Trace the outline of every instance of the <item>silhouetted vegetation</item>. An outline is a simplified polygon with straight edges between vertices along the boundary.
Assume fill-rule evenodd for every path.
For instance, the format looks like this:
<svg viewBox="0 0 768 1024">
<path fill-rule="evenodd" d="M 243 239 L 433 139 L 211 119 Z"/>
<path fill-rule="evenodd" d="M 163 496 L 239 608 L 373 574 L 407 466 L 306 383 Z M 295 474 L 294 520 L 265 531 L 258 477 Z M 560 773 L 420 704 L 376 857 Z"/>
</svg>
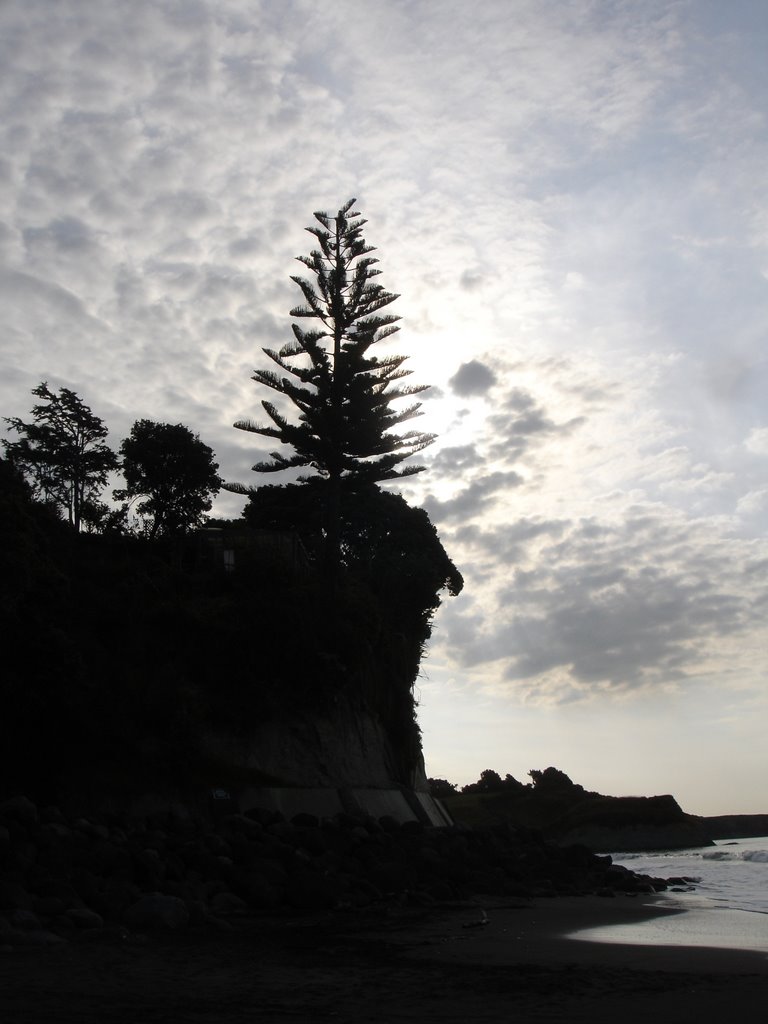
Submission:
<svg viewBox="0 0 768 1024">
<path fill-rule="evenodd" d="M 7 459 L 29 480 L 36 498 L 66 513 L 71 526 L 78 532 L 83 524 L 97 524 L 103 517 L 107 509 L 98 500 L 109 473 L 118 467 L 118 458 L 104 442 L 108 429 L 75 392 L 63 387 L 56 394 L 43 382 L 31 392 L 42 401 L 31 409 L 32 421 L 27 423 L 16 417 L 5 417 L 11 429 L 20 435 L 19 441 L 2 440 Z"/>
<path fill-rule="evenodd" d="M 458 791 L 457 786 L 441 778 L 429 778 L 428 782 L 430 794 L 434 797 L 439 799 L 454 796 Z"/>
<path fill-rule="evenodd" d="M 491 769 L 482 771 L 477 782 L 463 786 L 461 792 L 466 793 L 476 793 L 511 792 L 519 793 L 527 787 L 508 774 L 503 779 L 498 773 Z"/>
<path fill-rule="evenodd" d="M 397 331 L 398 316 L 379 312 L 399 297 L 372 280 L 381 272 L 373 266 L 379 261 L 369 255 L 374 249 L 361 237 L 365 220 L 352 210 L 355 200 L 349 200 L 333 218 L 322 211 L 314 214 L 319 225 L 307 229 L 317 240 L 319 248 L 297 259 L 314 274 L 314 282 L 298 276 L 291 277 L 303 293 L 306 304 L 292 309 L 290 316 L 320 321 L 310 332 L 293 323 L 294 340 L 278 350 L 262 350 L 281 372 L 257 369 L 252 379 L 288 399 L 299 410 L 298 423 L 291 423 L 273 403 L 265 400 L 261 403 L 271 423 L 263 424 L 244 419 L 234 426 L 275 440 L 293 450 L 288 455 L 275 451 L 252 467 L 262 474 L 302 467 L 314 468 L 324 486 L 318 491 L 324 511 L 324 560 L 331 576 L 337 571 L 340 559 L 341 504 L 358 488 L 420 472 L 424 466 L 400 466 L 403 461 L 432 443 L 435 436 L 411 430 L 403 434 L 393 433 L 394 428 L 420 414 L 419 402 L 393 409 L 393 403 L 424 391 L 429 385 L 405 386 L 397 383 L 412 372 L 404 369 L 405 356 L 387 355 L 380 359 L 368 350 Z M 250 489 L 238 484 L 227 484 L 230 490 L 248 494 Z"/>
<path fill-rule="evenodd" d="M 121 468 L 126 484 L 125 488 L 114 490 L 116 500 L 140 500 L 135 510 L 148 521 L 148 532 L 150 539 L 160 536 L 175 536 L 201 524 L 221 486 L 212 450 L 185 425 L 161 423 L 143 419 L 134 423 L 129 437 L 123 440 L 120 451 L 122 456 Z"/>
<path fill-rule="evenodd" d="M 320 539 L 310 513 L 312 487 L 266 488 L 248 504 L 248 521 L 218 524 L 237 554 L 232 572 L 208 556 L 204 536 L 153 541 L 129 535 L 76 535 L 49 507 L 36 501 L 21 473 L 2 459 L 0 517 L 4 538 L 0 599 L 6 630 L 0 733 L 3 787 L 50 799 L 65 781 L 88 787 L 88 775 L 116 788 L 218 778 L 218 768 L 201 760 L 201 737 L 211 728 L 244 738 L 252 727 L 287 714 L 308 719 L 344 699 L 352 707 L 366 708 L 379 719 L 401 759 L 397 775 L 406 783 L 421 754 L 412 689 L 441 589 L 458 592 L 462 579 L 442 547 L 426 514 L 377 489 L 358 494 L 346 507 L 343 575 L 331 601 L 325 579 L 313 569 L 311 554 Z M 296 572 L 255 542 L 266 530 L 276 536 L 286 532 L 306 540 L 309 552 L 304 571 Z"/>
<path fill-rule="evenodd" d="M 393 430 L 419 413 L 419 403 L 393 408 L 393 404 L 425 388 L 402 386 L 404 356 L 372 357 L 370 347 L 396 331 L 397 316 L 380 312 L 397 297 L 375 282 L 375 262 L 351 200 L 333 217 L 317 212 L 317 250 L 299 260 L 314 274 L 314 283 L 295 276 L 306 302 L 290 315 L 320 321 L 315 331 L 293 326 L 294 342 L 266 354 L 283 372 L 257 371 L 253 378 L 291 401 L 300 413 L 293 425 L 269 402 L 262 403 L 272 425 L 235 424 L 293 448 L 253 467 L 262 472 L 310 466 L 317 474 L 283 487 L 229 488 L 249 496 L 243 519 L 193 534 L 221 484 L 213 452 L 188 427 L 138 419 L 116 455 L 103 443 L 108 430 L 73 391 L 38 385 L 32 423 L 7 419 L 21 440 L 3 442 L 9 459 L 2 462 L 0 506 L 4 568 L 0 596 L 7 632 L 0 727 L 3 787 L 45 796 L 65 779 L 83 779 L 90 771 L 114 785 L 141 785 L 141 777 L 191 781 L 196 771 L 206 775 L 201 752 L 209 730 L 245 737 L 259 724 L 284 716 L 306 719 L 343 701 L 352 714 L 365 712 L 382 726 L 395 754 L 394 780 L 408 785 L 422 753 L 412 690 L 442 591 L 458 595 L 464 581 L 443 548 L 427 513 L 376 485 L 423 469 L 400 463 L 432 442 L 433 435 Z M 126 483 L 112 492 L 124 506 L 113 508 L 99 500 L 109 473 L 121 468 Z M 129 503 L 137 501 L 138 524 L 129 518 Z"/>
<path fill-rule="evenodd" d="M 425 510 L 412 507 L 399 495 L 383 491 L 372 485 L 344 491 L 340 520 L 340 557 L 347 579 L 364 583 L 379 600 L 393 628 L 402 628 L 422 642 L 428 638 L 432 615 L 439 605 L 442 590 L 456 596 L 463 588 L 463 578 L 445 551 Z M 319 562 L 322 557 L 325 524 L 322 500 L 323 481 L 315 479 L 302 484 L 265 486 L 251 491 L 243 516 L 251 527 L 274 530 L 287 529 L 297 532 L 310 556 Z"/>
<path fill-rule="evenodd" d="M 599 843 L 606 838 L 598 830 L 645 830 L 646 844 L 654 841 L 649 829 L 673 829 L 677 832 L 667 832 L 663 845 L 682 846 L 707 845 L 710 838 L 698 819 L 686 814 L 671 795 L 646 797 L 630 796 L 609 796 L 586 790 L 558 768 L 529 771 L 530 783 L 523 784 L 508 774 L 503 778 L 493 769 L 484 770 L 476 782 L 459 788 L 444 780 L 430 780 L 432 794 L 443 799 L 449 812 L 461 823 L 478 826 L 504 822 L 512 825 L 538 829 L 548 839 Z M 602 849 L 618 849 L 610 844 L 610 833 Z"/>
</svg>

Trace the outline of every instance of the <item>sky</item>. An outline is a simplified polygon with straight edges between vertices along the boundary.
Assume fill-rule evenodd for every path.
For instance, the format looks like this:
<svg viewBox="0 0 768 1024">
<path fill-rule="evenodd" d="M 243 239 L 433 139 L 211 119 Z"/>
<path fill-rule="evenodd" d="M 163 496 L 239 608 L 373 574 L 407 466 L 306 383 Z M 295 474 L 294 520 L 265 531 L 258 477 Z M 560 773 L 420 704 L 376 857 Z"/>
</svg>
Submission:
<svg viewBox="0 0 768 1024">
<path fill-rule="evenodd" d="M 279 482 L 249 471 L 270 446 L 231 424 L 259 416 L 262 395 L 250 374 L 269 365 L 261 350 L 291 340 L 289 309 L 300 302 L 294 258 L 310 251 L 312 214 L 356 197 L 387 288 L 399 294 L 400 333 L 380 346 L 407 355 L 413 383 L 431 384 L 415 427 L 439 435 L 423 456 L 427 471 L 402 483 L 407 500 L 425 506 L 466 582 L 462 596 L 444 600 L 416 689 L 428 775 L 464 785 L 489 767 L 527 782 L 527 771 L 554 765 L 587 788 L 615 795 L 672 793 L 691 814 L 768 813 L 768 542 L 768 130 L 768 5 L 758 0 L 425 0 L 1 0 L 0 19 L 0 415 L 26 417 L 38 382 L 72 388 L 108 424 L 115 449 L 138 417 L 187 425 L 214 449 L 224 479 L 249 484 Z M 223 492 L 214 511 L 236 517 L 244 499 Z"/>
</svg>

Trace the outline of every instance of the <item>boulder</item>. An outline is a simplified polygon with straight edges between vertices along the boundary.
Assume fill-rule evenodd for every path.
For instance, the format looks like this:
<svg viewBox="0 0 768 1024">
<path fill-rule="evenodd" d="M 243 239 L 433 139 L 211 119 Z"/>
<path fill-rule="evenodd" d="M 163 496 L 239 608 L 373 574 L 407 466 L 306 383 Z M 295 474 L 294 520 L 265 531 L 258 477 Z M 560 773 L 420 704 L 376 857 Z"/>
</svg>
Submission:
<svg viewBox="0 0 768 1024">
<path fill-rule="evenodd" d="M 13 878 L 0 878 L 0 911 L 12 911 L 19 908 L 31 910 L 32 906 L 32 899 L 30 894 L 22 884 Z"/>
<path fill-rule="evenodd" d="M 39 815 L 38 810 L 35 804 L 25 796 L 16 796 L 5 800 L 0 803 L 0 818 L 16 821 L 23 824 L 36 824 L 39 820 Z"/>
<path fill-rule="evenodd" d="M 219 892 L 210 900 L 210 909 L 212 913 L 218 916 L 224 916 L 243 915 L 247 910 L 247 905 L 245 901 L 231 892 Z"/>
<path fill-rule="evenodd" d="M 76 928 L 84 930 L 99 929 L 104 926 L 103 918 L 97 913 L 87 908 L 73 908 L 65 912 L 65 916 L 70 919 Z"/>
<path fill-rule="evenodd" d="M 0 863 L 2 863 L 7 857 L 10 851 L 10 833 L 8 829 L 5 825 L 0 824 Z"/>
<path fill-rule="evenodd" d="M 23 930 L 40 930 L 42 926 L 41 922 L 37 915 L 31 910 L 20 908 L 13 910 L 10 916 L 10 923 L 13 928 Z"/>
<path fill-rule="evenodd" d="M 251 869 L 244 869 L 232 875 L 232 886 L 240 898 L 250 907 L 255 909 L 270 910 L 277 908 L 283 901 L 283 885 L 277 881 L 275 875 L 271 878 L 257 870 Z"/>
<path fill-rule="evenodd" d="M 124 923 L 131 928 L 154 930 L 177 930 L 186 926 L 189 920 L 189 912 L 183 900 L 157 892 L 146 894 L 126 910 L 123 916 Z"/>
</svg>

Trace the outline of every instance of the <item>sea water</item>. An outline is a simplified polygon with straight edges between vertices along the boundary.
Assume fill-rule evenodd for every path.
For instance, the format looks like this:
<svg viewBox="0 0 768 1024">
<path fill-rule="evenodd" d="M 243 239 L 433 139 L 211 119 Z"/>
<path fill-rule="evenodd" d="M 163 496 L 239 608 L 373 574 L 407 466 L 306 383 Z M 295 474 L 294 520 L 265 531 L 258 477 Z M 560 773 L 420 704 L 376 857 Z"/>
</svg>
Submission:
<svg viewBox="0 0 768 1024">
<path fill-rule="evenodd" d="M 676 886 L 681 892 L 668 891 L 655 905 L 670 912 L 645 921 L 586 930 L 572 936 L 581 940 L 649 945 L 696 946 L 756 950 L 768 953 L 768 837 L 718 840 L 715 846 L 685 850 L 612 854 L 613 860 L 637 873 L 663 878 L 676 877 L 690 879 L 691 886 Z"/>
<path fill-rule="evenodd" d="M 697 895 L 712 904 L 713 908 L 726 908 L 768 915 L 768 837 L 718 840 L 715 846 L 678 851 L 641 853 L 616 853 L 612 855 L 614 862 L 625 866 L 634 872 L 663 878 L 684 877 L 691 879 Z"/>
</svg>

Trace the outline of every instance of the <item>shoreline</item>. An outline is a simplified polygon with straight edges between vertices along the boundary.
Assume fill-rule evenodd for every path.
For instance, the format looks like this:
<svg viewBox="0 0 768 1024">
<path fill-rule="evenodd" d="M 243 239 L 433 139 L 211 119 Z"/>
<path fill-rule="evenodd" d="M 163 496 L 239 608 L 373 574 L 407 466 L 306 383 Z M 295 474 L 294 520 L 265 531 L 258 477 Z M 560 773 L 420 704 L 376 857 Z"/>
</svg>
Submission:
<svg viewBox="0 0 768 1024">
<path fill-rule="evenodd" d="M 755 972 L 768 978 L 768 915 L 698 905 L 687 909 L 679 900 L 662 893 L 655 896 L 603 898 L 595 897 L 565 897 L 506 903 L 498 900 L 478 901 L 478 912 L 456 911 L 439 921 L 430 922 L 420 930 L 419 941 L 423 946 L 412 955 L 435 957 L 444 962 L 455 961 L 500 965 L 526 962 L 626 967 L 633 970 L 726 973 Z M 487 915 L 487 924 L 470 927 L 481 919 L 482 907 Z M 741 924 L 746 930 L 742 942 L 735 933 Z"/>
<path fill-rule="evenodd" d="M 0 957 L 0 1017 L 30 1024 L 168 1024 L 277 1024 L 289 1019 L 353 1024 L 414 1024 L 532 1022 L 647 1023 L 650 1014 L 669 1024 L 712 1024 L 768 999 L 768 954 L 745 950 L 594 942 L 572 937 L 595 927 L 636 926 L 687 916 L 687 910 L 666 905 L 662 895 L 632 898 L 566 897 L 525 901 L 490 897 L 425 907 L 379 907 L 366 912 L 334 912 L 275 917 L 233 917 L 229 929 L 85 940 L 44 949 L 20 949 Z"/>
</svg>

